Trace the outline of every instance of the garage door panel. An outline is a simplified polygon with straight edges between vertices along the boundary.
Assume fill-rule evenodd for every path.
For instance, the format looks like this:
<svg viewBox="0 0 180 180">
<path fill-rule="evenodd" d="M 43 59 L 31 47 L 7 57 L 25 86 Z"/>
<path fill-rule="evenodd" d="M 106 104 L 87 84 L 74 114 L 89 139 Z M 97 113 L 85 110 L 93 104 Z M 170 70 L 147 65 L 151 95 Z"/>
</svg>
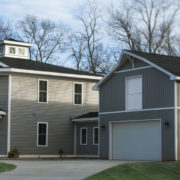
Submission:
<svg viewBox="0 0 180 180">
<path fill-rule="evenodd" d="M 161 138 L 160 121 L 147 121 L 145 122 L 139 122 L 117 123 L 113 123 L 112 128 L 112 158 L 114 159 L 131 160 L 161 160 Z"/>
</svg>

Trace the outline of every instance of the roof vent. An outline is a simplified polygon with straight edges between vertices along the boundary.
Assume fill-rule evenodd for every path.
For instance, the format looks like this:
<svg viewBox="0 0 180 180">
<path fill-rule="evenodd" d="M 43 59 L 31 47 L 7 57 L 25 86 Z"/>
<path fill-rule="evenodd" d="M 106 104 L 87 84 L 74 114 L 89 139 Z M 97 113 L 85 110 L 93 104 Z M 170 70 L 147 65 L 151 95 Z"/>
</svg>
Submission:
<svg viewBox="0 0 180 180">
<path fill-rule="evenodd" d="M 16 40 L 11 38 L 12 39 L 5 40 L 1 40 L 0 43 L 0 57 L 7 57 L 16 58 L 29 59 L 29 49 L 32 45 L 32 44 Z"/>
</svg>

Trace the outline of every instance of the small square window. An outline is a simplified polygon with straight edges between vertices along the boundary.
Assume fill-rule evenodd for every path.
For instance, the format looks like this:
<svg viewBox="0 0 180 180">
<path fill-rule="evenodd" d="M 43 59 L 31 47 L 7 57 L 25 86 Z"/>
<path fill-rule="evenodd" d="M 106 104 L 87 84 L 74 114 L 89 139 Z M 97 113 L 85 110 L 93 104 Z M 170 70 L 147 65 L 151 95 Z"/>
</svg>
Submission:
<svg viewBox="0 0 180 180">
<path fill-rule="evenodd" d="M 16 54 L 16 48 L 14 47 L 10 47 L 9 49 L 9 53 L 12 54 Z"/>
<path fill-rule="evenodd" d="M 25 48 L 19 48 L 19 55 L 23 55 L 24 57 L 25 53 Z"/>
</svg>

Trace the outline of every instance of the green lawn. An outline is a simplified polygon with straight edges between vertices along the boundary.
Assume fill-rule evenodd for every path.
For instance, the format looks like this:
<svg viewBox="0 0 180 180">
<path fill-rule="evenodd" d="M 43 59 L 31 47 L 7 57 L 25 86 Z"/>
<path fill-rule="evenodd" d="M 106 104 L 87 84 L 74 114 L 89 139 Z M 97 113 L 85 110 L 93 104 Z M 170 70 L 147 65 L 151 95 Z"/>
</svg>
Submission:
<svg viewBox="0 0 180 180">
<path fill-rule="evenodd" d="M 116 166 L 106 170 L 94 175 L 87 178 L 85 179 L 88 180 L 180 180 L 180 162 L 139 162 L 135 163 L 128 163 Z"/>
<path fill-rule="evenodd" d="M 0 173 L 12 170 L 16 168 L 16 166 L 12 164 L 2 163 L 0 161 Z"/>
</svg>

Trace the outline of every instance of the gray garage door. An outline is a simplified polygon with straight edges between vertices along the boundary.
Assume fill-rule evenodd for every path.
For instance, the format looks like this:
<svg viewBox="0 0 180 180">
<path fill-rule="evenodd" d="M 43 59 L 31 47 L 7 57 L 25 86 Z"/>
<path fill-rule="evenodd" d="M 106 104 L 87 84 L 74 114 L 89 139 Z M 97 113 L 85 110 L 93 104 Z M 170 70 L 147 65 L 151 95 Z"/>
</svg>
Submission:
<svg viewBox="0 0 180 180">
<path fill-rule="evenodd" d="M 136 121 L 138 122 L 113 123 L 112 126 L 112 159 L 127 160 L 161 160 L 161 130 L 160 121 L 142 121 L 144 122 Z"/>
</svg>

